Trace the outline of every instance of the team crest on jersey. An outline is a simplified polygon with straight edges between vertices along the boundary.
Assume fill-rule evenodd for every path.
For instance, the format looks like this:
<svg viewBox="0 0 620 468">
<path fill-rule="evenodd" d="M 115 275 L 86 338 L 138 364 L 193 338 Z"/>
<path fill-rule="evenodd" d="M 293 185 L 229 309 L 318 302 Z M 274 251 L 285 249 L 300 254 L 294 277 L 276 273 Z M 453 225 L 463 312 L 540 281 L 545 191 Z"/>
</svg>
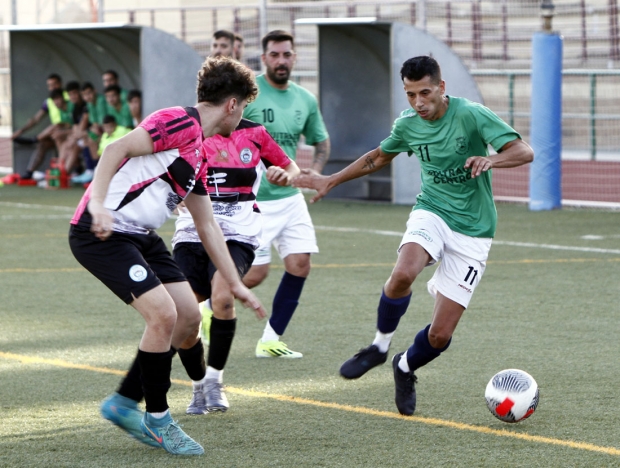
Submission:
<svg viewBox="0 0 620 468">
<path fill-rule="evenodd" d="M 245 164 L 247 164 L 251 162 L 252 158 L 252 153 L 250 149 L 246 147 L 242 149 L 239 155 L 241 161 Z"/>
<path fill-rule="evenodd" d="M 468 147 L 468 142 L 466 137 L 456 137 L 455 149 L 458 154 L 462 155 L 466 154 L 469 148 Z"/>
<path fill-rule="evenodd" d="M 298 110 L 295 111 L 294 120 L 297 125 L 302 125 L 303 123 L 303 118 L 302 111 Z"/>
<path fill-rule="evenodd" d="M 227 162 L 228 160 L 229 155 L 227 151 L 225 150 L 218 150 L 217 156 L 216 157 L 216 161 L 221 162 Z"/>
</svg>

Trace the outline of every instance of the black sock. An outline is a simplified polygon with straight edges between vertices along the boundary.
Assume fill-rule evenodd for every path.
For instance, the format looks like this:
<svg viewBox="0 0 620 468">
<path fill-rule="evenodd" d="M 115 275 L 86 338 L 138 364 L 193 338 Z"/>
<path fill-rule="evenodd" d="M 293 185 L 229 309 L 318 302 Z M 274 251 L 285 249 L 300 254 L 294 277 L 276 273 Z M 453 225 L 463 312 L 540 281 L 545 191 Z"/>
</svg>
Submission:
<svg viewBox="0 0 620 468">
<path fill-rule="evenodd" d="M 208 358 L 208 366 L 212 367 L 217 370 L 223 370 L 229 355 L 236 328 L 236 318 L 229 320 L 223 320 L 212 317 L 210 332 L 210 340 Z"/>
<path fill-rule="evenodd" d="M 193 381 L 200 381 L 205 377 L 206 371 L 205 355 L 202 340 L 199 339 L 197 343 L 192 348 L 188 349 L 179 348 L 178 353 L 182 363 L 189 377 Z"/>
<path fill-rule="evenodd" d="M 166 395 L 171 385 L 170 377 L 172 361 L 175 353 L 173 349 L 162 353 L 154 353 L 138 350 L 138 358 L 142 372 L 141 376 L 146 406 L 146 411 L 150 413 L 157 413 L 164 412 L 169 408 L 167 402 Z"/>
<path fill-rule="evenodd" d="M 138 357 L 137 354 L 126 376 L 121 383 L 117 391 L 120 395 L 139 402 L 143 399 L 144 395 L 141 378 L 141 369 Z"/>
</svg>

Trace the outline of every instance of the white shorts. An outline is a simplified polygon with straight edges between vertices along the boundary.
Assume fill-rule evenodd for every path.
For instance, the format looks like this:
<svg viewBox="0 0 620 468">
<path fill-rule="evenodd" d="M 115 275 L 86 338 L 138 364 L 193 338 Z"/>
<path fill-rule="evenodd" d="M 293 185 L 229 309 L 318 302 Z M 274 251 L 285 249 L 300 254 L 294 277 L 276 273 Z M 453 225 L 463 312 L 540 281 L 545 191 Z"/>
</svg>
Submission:
<svg viewBox="0 0 620 468">
<path fill-rule="evenodd" d="M 429 264 L 440 263 L 432 278 L 427 284 L 429 293 L 435 298 L 437 292 L 467 308 L 473 294 L 485 270 L 492 239 L 471 237 L 451 230 L 441 218 L 433 213 L 423 210 L 413 210 L 410 215 L 407 225 L 407 230 L 402 239 L 399 249 L 405 244 L 413 242 L 422 246 L 433 259 Z"/>
<path fill-rule="evenodd" d="M 258 202 L 263 218 L 263 228 L 260 246 L 255 252 L 256 256 L 253 265 L 262 265 L 271 263 L 271 245 L 273 245 L 282 259 L 291 254 L 306 253 L 318 253 L 318 249 L 314 227 L 308 211 L 307 205 L 304 196 L 300 193 L 293 196 L 278 200 Z"/>
</svg>

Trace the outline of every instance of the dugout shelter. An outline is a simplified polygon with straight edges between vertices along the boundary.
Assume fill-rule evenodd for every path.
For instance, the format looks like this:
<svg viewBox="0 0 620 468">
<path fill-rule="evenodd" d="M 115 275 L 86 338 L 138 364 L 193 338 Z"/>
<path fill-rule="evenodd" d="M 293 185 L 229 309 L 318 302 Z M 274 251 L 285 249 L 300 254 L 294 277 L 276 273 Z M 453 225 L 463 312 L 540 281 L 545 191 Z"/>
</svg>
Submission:
<svg viewBox="0 0 620 468">
<path fill-rule="evenodd" d="M 440 40 L 422 30 L 407 24 L 375 21 L 375 18 L 354 18 L 350 20 L 339 18 L 335 19 L 299 19 L 296 24 L 316 24 L 318 28 L 319 91 L 321 110 L 331 139 L 331 156 L 324 170 L 325 175 L 337 172 L 365 153 L 377 147 L 383 139 L 389 136 L 392 124 L 402 111 L 410 107 L 403 89 L 400 72 L 403 62 L 414 56 L 431 55 L 439 62 L 446 85 L 446 93 L 482 103 L 482 97 L 473 78 L 457 54 Z M 396 204 L 412 204 L 420 190 L 420 166 L 417 158 L 400 155 L 387 167 L 370 176 L 350 181 L 335 188 L 329 193 L 330 197 L 389 201 Z"/>
<path fill-rule="evenodd" d="M 21 127 L 40 107 L 47 96 L 46 79 L 52 72 L 62 76 L 64 86 L 68 81 L 91 82 L 100 94 L 103 90 L 101 76 L 104 71 L 111 69 L 118 73 L 120 86 L 125 90 L 136 89 L 142 90 L 142 111 L 144 117 L 160 108 L 180 105 L 187 106 L 196 104 L 197 74 L 203 60 L 190 46 L 164 31 L 149 27 L 111 23 L 97 24 L 85 24 L 30 26 L 12 26 L 5 28 L 9 33 L 13 131 Z M 13 149 L 13 167 L 15 172 L 23 172 L 34 147 L 14 144 Z M 29 131 L 33 135 L 50 124 L 45 118 L 39 125 Z"/>
</svg>

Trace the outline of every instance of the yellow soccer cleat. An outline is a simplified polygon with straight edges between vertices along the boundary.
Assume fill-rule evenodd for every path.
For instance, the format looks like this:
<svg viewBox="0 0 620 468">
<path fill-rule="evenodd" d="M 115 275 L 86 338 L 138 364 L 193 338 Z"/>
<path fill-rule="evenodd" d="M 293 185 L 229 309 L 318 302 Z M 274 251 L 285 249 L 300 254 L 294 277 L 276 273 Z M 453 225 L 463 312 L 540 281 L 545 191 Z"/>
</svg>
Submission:
<svg viewBox="0 0 620 468">
<path fill-rule="evenodd" d="M 304 354 L 290 350 L 286 344 L 278 340 L 274 340 L 263 342 L 259 338 L 256 349 L 256 357 L 261 358 L 278 358 L 291 359 L 302 358 Z"/>
<path fill-rule="evenodd" d="M 208 346 L 210 342 L 210 335 L 211 319 L 213 315 L 213 311 L 209 306 L 209 301 L 205 301 L 200 304 L 200 310 L 202 317 L 202 323 L 201 327 L 203 344 Z"/>
</svg>

